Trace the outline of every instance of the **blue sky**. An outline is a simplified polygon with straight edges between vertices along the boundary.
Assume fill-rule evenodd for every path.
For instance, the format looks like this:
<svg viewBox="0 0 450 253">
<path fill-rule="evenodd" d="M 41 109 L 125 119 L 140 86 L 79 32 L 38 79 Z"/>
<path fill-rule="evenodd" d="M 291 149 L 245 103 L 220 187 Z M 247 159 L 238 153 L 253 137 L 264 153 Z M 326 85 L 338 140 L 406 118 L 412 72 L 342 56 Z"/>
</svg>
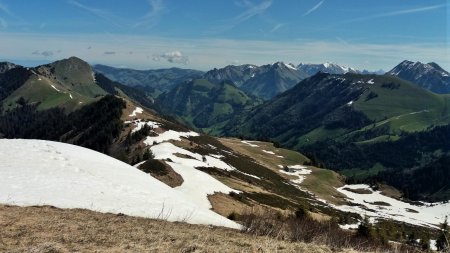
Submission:
<svg viewBox="0 0 450 253">
<path fill-rule="evenodd" d="M 38 0 L 0 0 L 0 60 L 7 60 L 27 65 L 40 64 L 75 55 L 93 63 L 100 63 L 114 66 L 144 69 L 170 67 L 192 68 L 205 70 L 230 64 L 252 63 L 259 65 L 281 61 L 297 64 L 301 62 L 310 63 L 333 62 L 362 69 L 376 70 L 381 68 L 388 70 L 404 59 L 426 62 L 434 61 L 450 71 L 449 44 L 449 28 L 450 2 L 429 0 L 382 0 L 378 1 L 360 0 L 150 0 Z"/>
</svg>

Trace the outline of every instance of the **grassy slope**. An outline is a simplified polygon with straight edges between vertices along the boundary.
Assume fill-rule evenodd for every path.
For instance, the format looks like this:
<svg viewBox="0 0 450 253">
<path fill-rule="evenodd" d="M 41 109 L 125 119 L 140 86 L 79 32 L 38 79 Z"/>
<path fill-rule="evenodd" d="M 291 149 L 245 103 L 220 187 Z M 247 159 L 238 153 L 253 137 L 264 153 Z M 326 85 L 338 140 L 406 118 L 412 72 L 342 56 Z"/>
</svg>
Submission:
<svg viewBox="0 0 450 253">
<path fill-rule="evenodd" d="M 0 243 L 0 251 L 5 252 L 261 252 L 310 252 L 314 253 L 333 252 L 330 248 L 325 246 L 276 240 L 268 237 L 247 235 L 235 230 L 182 223 L 173 223 L 164 221 L 110 214 L 104 214 L 86 210 L 76 209 L 60 209 L 49 207 L 20 207 L 0 205 Z"/>
<path fill-rule="evenodd" d="M 412 132 L 426 130 L 429 126 L 448 124 L 450 121 L 450 95 L 439 95 L 423 89 L 409 82 L 394 77 L 378 76 L 373 76 L 375 84 L 370 86 L 352 105 L 356 110 L 364 113 L 367 117 L 376 122 L 360 129 L 350 132 L 343 129 L 336 129 L 330 130 L 323 127 L 319 127 L 304 135 L 298 137 L 298 143 L 297 148 L 311 143 L 329 138 L 340 140 L 344 140 L 356 134 L 364 132 L 368 130 L 386 128 L 390 134 L 359 142 L 362 144 L 369 144 L 373 142 L 388 141 L 395 141 L 398 137 L 401 131 Z M 392 82 L 400 86 L 394 89 L 382 87 L 383 83 L 389 83 Z M 366 99 L 371 92 L 379 95 L 372 99 Z"/>
<path fill-rule="evenodd" d="M 251 146 L 241 142 L 241 140 L 232 138 L 221 138 L 220 141 L 226 146 L 244 155 L 254 159 L 260 164 L 279 174 L 287 179 L 291 178 L 285 174 L 281 173 L 279 165 L 285 166 L 302 164 L 310 160 L 303 155 L 297 152 L 280 148 L 275 148 L 272 143 L 264 142 L 251 142 L 259 147 L 251 147 Z M 311 166 L 306 166 L 312 170 L 312 174 L 306 176 L 306 179 L 302 182 L 301 187 L 306 190 L 314 194 L 320 198 L 335 203 L 341 203 L 339 198 L 343 196 L 334 188 L 342 186 L 342 179 L 337 173 L 330 170 L 322 169 Z M 271 151 L 275 153 L 275 155 L 269 154 L 261 150 Z"/>
<path fill-rule="evenodd" d="M 40 102 L 38 109 L 43 110 L 58 106 L 66 108 L 69 112 L 78 109 L 84 105 L 92 102 L 96 100 L 92 95 L 92 97 L 81 94 L 75 91 L 69 91 L 64 86 L 56 84 L 46 78 L 33 75 L 26 83 L 16 90 L 9 96 L 4 101 L 5 108 L 15 107 L 15 102 L 21 97 L 22 97 L 31 102 Z M 51 85 L 54 85 L 59 91 L 55 90 Z M 73 99 L 70 98 L 70 94 L 72 94 Z M 101 94 L 105 93 L 103 90 Z"/>
<path fill-rule="evenodd" d="M 220 133 L 220 128 L 225 125 L 232 116 L 241 110 L 250 106 L 249 103 L 254 103 L 254 101 L 242 91 L 230 84 L 214 84 L 204 79 L 195 79 L 192 83 L 182 84 L 170 92 L 164 95 L 162 102 L 165 108 L 169 108 L 168 113 L 175 115 L 185 123 L 192 127 L 200 129 L 205 132 L 217 134 Z"/>
</svg>

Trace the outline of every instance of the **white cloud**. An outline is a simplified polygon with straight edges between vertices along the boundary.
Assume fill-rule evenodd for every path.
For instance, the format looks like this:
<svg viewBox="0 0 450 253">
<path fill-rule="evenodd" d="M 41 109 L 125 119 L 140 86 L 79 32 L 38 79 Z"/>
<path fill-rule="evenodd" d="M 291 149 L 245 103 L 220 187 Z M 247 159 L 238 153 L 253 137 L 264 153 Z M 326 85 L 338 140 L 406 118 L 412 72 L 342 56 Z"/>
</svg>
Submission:
<svg viewBox="0 0 450 253">
<path fill-rule="evenodd" d="M 153 56 L 153 60 L 155 61 L 159 61 L 162 59 L 166 60 L 171 63 L 187 64 L 189 63 L 189 59 L 188 57 L 183 55 L 180 51 L 173 51 L 171 52 L 166 52 L 162 54 L 154 54 Z"/>
<path fill-rule="evenodd" d="M 302 15 L 305 16 L 306 16 L 317 10 L 324 2 L 324 0 L 321 1 L 306 12 Z"/>
</svg>

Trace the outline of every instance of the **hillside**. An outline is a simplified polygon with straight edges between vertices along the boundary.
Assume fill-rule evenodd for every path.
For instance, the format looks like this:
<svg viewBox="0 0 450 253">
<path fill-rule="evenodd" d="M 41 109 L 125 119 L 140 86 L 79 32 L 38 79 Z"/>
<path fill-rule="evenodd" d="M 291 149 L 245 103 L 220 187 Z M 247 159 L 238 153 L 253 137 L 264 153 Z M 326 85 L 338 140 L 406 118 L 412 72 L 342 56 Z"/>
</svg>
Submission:
<svg viewBox="0 0 450 253">
<path fill-rule="evenodd" d="M 450 76 L 449 72 L 445 70 L 437 64 L 433 62 L 428 63 L 414 62 L 405 60 L 385 74 L 388 75 L 396 76 L 405 80 L 407 80 L 420 86 L 421 87 L 436 93 L 442 93 L 440 94 L 450 93 Z"/>
<path fill-rule="evenodd" d="M 291 90 L 253 109 L 240 119 L 243 124 L 234 122 L 229 125 L 229 134 L 241 134 L 255 138 L 270 138 L 292 147 L 300 147 L 322 139 L 352 136 L 357 134 L 363 135 L 360 130 L 376 132 L 373 136 L 362 137 L 361 141 L 368 140 L 378 137 L 383 133 L 392 135 L 399 134 L 403 131 L 412 132 L 426 129 L 430 126 L 448 124 L 450 113 L 447 109 L 450 97 L 446 96 L 441 96 L 422 89 L 413 84 L 394 77 L 370 75 L 359 75 L 355 74 L 335 75 L 321 73 L 301 82 Z M 240 127 L 233 128 L 233 124 Z"/>
<path fill-rule="evenodd" d="M 157 90 L 161 92 L 169 91 L 177 85 L 185 81 L 198 78 L 204 73 L 202 71 L 187 69 L 174 68 L 149 70 L 137 70 L 125 68 L 116 68 L 104 65 L 94 65 L 93 67 L 94 71 L 102 74 L 112 80 L 128 86 L 136 86 L 149 87 Z"/>
<path fill-rule="evenodd" d="M 89 64 L 76 57 L 69 58 L 33 68 L 16 67 L 0 75 L 0 83 L 5 83 L 2 87 L 9 86 L 14 84 L 14 87 L 10 89 L 1 97 L 3 108 L 6 110 L 16 107 L 16 102 L 21 98 L 25 99 L 28 103 L 38 103 L 38 109 L 48 109 L 56 106 L 65 108 L 69 112 L 73 111 L 81 107 L 85 104 L 91 103 L 99 97 L 108 94 L 96 84 L 94 73 Z"/>
<path fill-rule="evenodd" d="M 215 132 L 228 122 L 230 118 L 260 103 L 259 99 L 249 96 L 240 90 L 235 86 L 226 82 L 218 83 L 212 83 L 204 79 L 197 79 L 189 82 L 181 84 L 169 92 L 163 94 L 158 98 L 156 103 L 160 107 L 161 111 L 170 114 L 179 118 L 184 122 L 195 128 L 201 129 L 207 132 Z"/>
<path fill-rule="evenodd" d="M 301 82 L 291 90 L 251 110 L 245 115 L 230 122 L 225 128 L 225 134 L 243 136 L 259 139 L 272 139 L 288 147 L 300 150 L 328 168 L 344 171 L 345 174 L 351 176 L 359 170 L 366 170 L 366 175 L 375 174 L 381 170 L 389 168 L 397 169 L 412 168 L 411 166 L 421 166 L 437 158 L 425 158 L 432 154 L 438 158 L 436 151 L 446 152 L 448 146 L 444 144 L 425 152 L 425 146 L 413 145 L 426 154 L 424 154 L 406 162 L 409 153 L 403 152 L 406 147 L 399 145 L 398 149 L 385 147 L 419 131 L 426 131 L 435 126 L 450 124 L 450 116 L 448 108 L 450 100 L 448 96 L 431 93 L 409 82 L 394 77 L 384 76 L 349 74 L 341 75 L 318 74 Z M 383 156 L 399 163 L 388 162 L 380 155 L 390 151 L 397 150 L 396 155 Z"/>
</svg>

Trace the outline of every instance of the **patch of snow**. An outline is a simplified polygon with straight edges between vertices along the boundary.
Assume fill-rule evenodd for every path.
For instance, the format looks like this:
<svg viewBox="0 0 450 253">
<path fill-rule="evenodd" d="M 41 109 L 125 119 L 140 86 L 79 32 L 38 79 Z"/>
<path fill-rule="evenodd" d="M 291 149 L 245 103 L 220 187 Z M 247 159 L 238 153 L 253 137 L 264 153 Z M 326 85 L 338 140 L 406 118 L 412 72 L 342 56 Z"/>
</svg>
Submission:
<svg viewBox="0 0 450 253">
<path fill-rule="evenodd" d="M 212 178 L 207 178 L 203 175 L 197 175 L 188 164 L 176 164 L 176 158 L 172 157 L 175 162 L 171 164 L 185 178 L 186 182 L 190 181 L 191 177 L 201 183 L 188 191 L 183 191 L 183 186 L 177 190 L 170 187 L 141 171 L 127 164 L 95 151 L 68 144 L 40 140 L 0 139 L 0 203 L 23 206 L 42 205 L 50 205 L 62 208 L 82 208 L 101 212 L 122 213 L 127 215 L 154 218 L 162 218 L 171 221 L 185 221 L 196 224 L 209 224 L 234 228 L 241 228 L 238 224 L 215 213 L 202 201 L 193 201 L 196 191 L 212 193 L 218 191 L 228 192 L 232 190 Z M 152 149 L 157 155 L 161 155 L 158 148 Z"/>
<path fill-rule="evenodd" d="M 143 113 L 143 109 L 140 107 L 136 107 L 135 111 L 134 109 L 133 112 L 128 116 L 133 117 L 135 117 L 137 113 L 141 114 Z"/>
<path fill-rule="evenodd" d="M 289 166 L 287 167 L 291 170 L 290 171 L 286 171 L 283 169 L 279 170 L 281 173 L 292 176 L 297 176 L 297 179 L 290 180 L 295 184 L 300 184 L 304 181 L 305 177 L 305 175 L 308 175 L 312 173 L 312 170 L 307 169 L 307 167 L 300 165 L 292 165 L 294 166 Z"/>
<path fill-rule="evenodd" d="M 275 153 L 271 151 L 263 150 L 261 150 L 265 153 L 275 155 Z"/>
<path fill-rule="evenodd" d="M 354 102 L 355 101 L 351 101 L 346 104 L 348 105 L 352 105 Z"/>
<path fill-rule="evenodd" d="M 295 70 L 297 70 L 297 68 L 291 63 L 284 65 L 290 69 Z"/>
<path fill-rule="evenodd" d="M 147 136 L 144 142 L 147 145 L 151 145 L 155 142 L 159 143 L 171 140 L 174 140 L 181 141 L 181 137 L 187 138 L 193 136 L 199 136 L 199 134 L 195 132 L 192 131 L 188 132 L 179 132 L 172 130 L 168 130 L 157 136 Z"/>
<path fill-rule="evenodd" d="M 374 85 L 374 79 L 369 79 L 371 80 L 367 81 L 367 83 L 372 85 L 373 83 Z"/>
<path fill-rule="evenodd" d="M 284 158 L 284 157 L 280 155 L 276 155 L 276 157 L 280 158 Z"/>
<path fill-rule="evenodd" d="M 368 185 L 361 184 L 347 185 L 336 189 L 346 196 L 348 201 L 356 205 L 351 205 L 333 206 L 337 209 L 348 212 L 354 212 L 371 217 L 374 219 L 391 219 L 411 224 L 422 226 L 437 227 L 437 225 L 441 223 L 446 215 L 450 215 L 450 203 L 426 203 L 422 206 L 415 205 L 408 203 L 382 195 L 379 191 L 372 191 Z M 359 194 L 345 189 L 366 189 L 371 190 L 370 194 Z M 376 205 L 375 202 L 382 202 L 390 204 L 388 205 Z"/>
<path fill-rule="evenodd" d="M 279 168 L 284 168 L 284 166 L 282 165 L 278 165 Z"/>
<path fill-rule="evenodd" d="M 73 97 L 71 93 L 69 93 L 70 98 L 73 99 Z"/>
<path fill-rule="evenodd" d="M 51 87 L 54 89 L 58 92 L 60 92 L 60 90 L 55 87 L 55 86 L 51 84 Z"/>
<path fill-rule="evenodd" d="M 430 239 L 430 249 L 434 251 L 437 251 L 438 250 L 436 244 L 436 240 Z"/>
<path fill-rule="evenodd" d="M 136 119 L 138 120 L 128 121 L 123 122 L 127 124 L 134 124 L 135 126 L 132 130 L 131 132 L 133 133 L 139 131 L 139 130 L 146 125 L 154 129 L 158 128 L 160 125 L 160 123 L 151 121 L 144 121 L 140 119 Z"/>
<path fill-rule="evenodd" d="M 252 142 L 250 141 L 242 141 L 240 142 L 248 145 L 252 147 L 260 147 L 258 145 L 250 143 Z"/>
<path fill-rule="evenodd" d="M 291 165 L 289 166 L 288 167 L 288 168 L 295 169 L 295 170 L 304 171 L 304 173 L 309 174 L 311 174 L 312 171 L 307 169 L 307 167 L 302 165 Z"/>
<path fill-rule="evenodd" d="M 347 224 L 343 225 L 339 224 L 339 226 L 341 229 L 348 230 L 353 230 L 358 229 L 359 225 L 359 223 L 354 223 L 356 224 Z"/>
<path fill-rule="evenodd" d="M 216 192 L 222 192 L 227 194 L 232 191 L 237 192 L 237 191 L 225 185 L 210 175 L 195 168 L 198 167 L 214 167 L 223 165 L 216 161 L 214 162 L 211 160 L 216 158 L 206 156 L 206 162 L 203 162 L 203 157 L 199 154 L 194 153 L 176 146 L 171 143 L 166 142 L 151 147 L 151 150 L 155 156 L 155 159 L 170 159 L 170 161 L 166 161 L 168 165 L 172 167 L 172 169 L 182 177 L 184 181 L 181 186 L 175 187 L 174 189 L 185 194 L 189 200 L 204 208 L 208 209 L 212 207 L 207 197 L 207 196 L 215 193 Z M 175 155 L 176 154 L 184 154 L 195 159 L 187 158 L 182 158 Z M 231 166 L 227 165 L 227 168 L 232 168 Z"/>
<path fill-rule="evenodd" d="M 41 77 L 38 77 L 38 81 L 41 81 L 42 80 Z"/>
</svg>

